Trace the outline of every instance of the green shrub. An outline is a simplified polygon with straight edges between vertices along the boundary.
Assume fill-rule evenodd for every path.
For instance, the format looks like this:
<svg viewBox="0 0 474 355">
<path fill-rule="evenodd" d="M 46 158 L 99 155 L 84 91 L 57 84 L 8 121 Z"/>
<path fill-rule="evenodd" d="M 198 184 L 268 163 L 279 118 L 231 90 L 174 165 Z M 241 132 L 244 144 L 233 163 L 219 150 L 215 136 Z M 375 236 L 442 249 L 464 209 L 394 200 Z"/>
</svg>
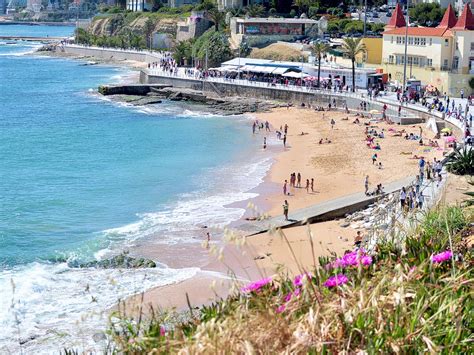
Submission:
<svg viewBox="0 0 474 355">
<path fill-rule="evenodd" d="M 458 175 L 474 175 L 474 150 L 465 147 L 461 150 L 455 151 L 453 155 L 449 159 L 446 165 L 448 171 Z"/>
</svg>

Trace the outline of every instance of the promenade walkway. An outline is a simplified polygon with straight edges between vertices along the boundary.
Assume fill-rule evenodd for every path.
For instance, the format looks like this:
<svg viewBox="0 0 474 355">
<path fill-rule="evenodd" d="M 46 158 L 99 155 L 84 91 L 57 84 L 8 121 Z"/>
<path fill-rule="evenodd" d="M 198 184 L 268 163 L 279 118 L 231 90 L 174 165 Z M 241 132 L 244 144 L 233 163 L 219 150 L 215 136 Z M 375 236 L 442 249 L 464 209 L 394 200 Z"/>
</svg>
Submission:
<svg viewBox="0 0 474 355">
<path fill-rule="evenodd" d="M 283 215 L 273 217 L 257 221 L 252 221 L 238 226 L 238 229 L 250 235 L 265 232 L 272 228 L 283 228 L 303 224 L 309 221 L 327 220 L 342 217 L 347 213 L 351 213 L 364 208 L 373 203 L 382 196 L 368 196 L 363 192 L 353 194 L 344 196 L 331 200 L 322 202 L 293 212 L 290 204 L 289 221 L 285 221 Z M 396 192 L 405 186 L 409 185 L 414 181 L 414 177 L 409 177 L 387 184 L 384 188 L 385 194 Z M 282 203 L 285 198 L 282 194 Z"/>
</svg>

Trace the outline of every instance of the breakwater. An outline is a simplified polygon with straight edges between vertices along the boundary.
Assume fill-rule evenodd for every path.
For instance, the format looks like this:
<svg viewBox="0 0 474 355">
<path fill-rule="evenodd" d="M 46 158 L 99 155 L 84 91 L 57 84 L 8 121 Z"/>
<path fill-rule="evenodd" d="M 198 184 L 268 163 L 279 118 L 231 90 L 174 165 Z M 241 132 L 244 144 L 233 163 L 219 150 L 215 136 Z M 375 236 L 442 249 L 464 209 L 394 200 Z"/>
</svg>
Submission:
<svg viewBox="0 0 474 355">
<path fill-rule="evenodd" d="M 133 61 L 148 63 L 159 61 L 161 58 L 161 54 L 147 51 L 120 50 L 122 49 L 110 48 L 90 47 L 75 45 L 69 45 L 62 45 L 56 49 L 57 51 L 77 56 L 90 57 L 107 60 L 117 60 L 124 61 L 128 60 Z"/>
</svg>

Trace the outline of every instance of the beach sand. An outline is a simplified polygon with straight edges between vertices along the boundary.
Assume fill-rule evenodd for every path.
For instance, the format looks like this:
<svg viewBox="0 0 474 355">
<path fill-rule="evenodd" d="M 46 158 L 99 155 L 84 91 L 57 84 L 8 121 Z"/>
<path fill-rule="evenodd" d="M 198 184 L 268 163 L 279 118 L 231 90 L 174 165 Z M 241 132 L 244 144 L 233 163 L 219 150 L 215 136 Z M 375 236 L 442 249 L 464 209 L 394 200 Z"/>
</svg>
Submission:
<svg viewBox="0 0 474 355">
<path fill-rule="evenodd" d="M 316 112 L 310 109 L 294 108 L 285 108 L 266 113 L 255 114 L 254 118 L 260 121 L 270 121 L 272 132 L 257 131 L 256 139 L 267 137 L 269 155 L 275 152 L 275 161 L 265 181 L 260 188 L 260 196 L 250 201 L 258 211 L 268 213 L 273 216 L 282 214 L 281 207 L 284 198 L 289 201 L 291 211 L 364 190 L 364 176 L 369 174 L 370 190 L 378 183 L 386 184 L 410 176 L 415 176 L 418 171 L 418 161 L 413 155 L 423 155 L 427 161 L 443 158 L 443 149 L 420 147 L 417 141 L 410 141 L 400 137 L 393 137 L 389 129 L 404 130 L 409 133 L 419 134 L 421 126 L 426 141 L 434 136 L 423 125 L 403 126 L 375 123 L 371 126 L 380 131 L 384 128 L 385 138 L 378 140 L 382 148 L 379 152 L 368 148 L 365 142 L 365 124 L 369 119 L 361 119 L 361 124 L 354 124 L 355 115 L 338 112 Z M 251 280 L 273 275 L 279 271 L 297 274 L 303 269 L 311 269 L 320 256 L 340 255 L 352 247 L 355 230 L 340 227 L 341 221 L 328 221 L 311 225 L 288 228 L 281 231 L 269 232 L 247 237 L 237 231 L 241 238 L 245 238 L 245 245 L 240 247 L 228 244 L 223 248 L 221 258 L 197 246 L 181 248 L 181 257 L 165 248 L 146 248 L 146 256 L 156 258 L 174 267 L 183 266 L 179 260 L 188 260 L 185 266 L 192 266 L 195 255 L 199 260 L 198 266 L 207 272 L 201 272 L 195 277 L 178 284 L 153 289 L 144 294 L 144 304 L 151 304 L 155 307 L 173 307 L 179 310 L 188 308 L 185 293 L 189 294 L 191 305 L 196 305 L 209 303 L 228 294 L 231 284 L 227 278 L 230 273 L 240 279 L 240 286 Z M 284 196 L 281 189 L 284 181 L 293 172 L 302 174 L 302 188 L 290 188 L 291 196 Z M 276 138 L 275 131 L 285 124 L 289 125 L 286 149 Z M 304 187 L 306 178 L 315 178 L 315 193 L 307 193 Z M 375 151 L 383 165 L 383 169 L 378 169 L 372 162 L 371 158 Z M 320 138 L 332 140 L 331 144 L 318 144 Z M 221 241 L 213 241 L 218 250 L 224 245 Z M 133 303 L 141 302 L 141 297 L 133 297 Z M 335 128 L 331 129 L 330 119 L 335 119 Z M 247 208 L 246 216 L 251 215 L 251 208 Z M 444 141 L 437 140 L 442 148 Z M 250 122 L 248 134 L 252 134 Z M 309 230 L 312 236 L 312 245 L 309 236 Z"/>
<path fill-rule="evenodd" d="M 422 125 L 401 126 L 384 123 L 374 123 L 370 125 L 379 132 L 384 129 L 385 138 L 376 140 L 381 145 L 381 151 L 368 148 L 365 142 L 365 123 L 370 119 L 360 119 L 361 124 L 354 124 L 355 115 L 333 111 L 327 112 L 317 112 L 313 110 L 301 108 L 277 109 L 270 113 L 259 113 L 254 116 L 260 121 L 269 121 L 273 127 L 273 132 L 267 134 L 270 144 L 275 144 L 279 153 L 268 177 L 268 181 L 279 185 L 281 193 L 265 197 L 265 202 L 273 207 L 266 211 L 272 216 L 282 214 L 281 204 L 287 198 L 291 211 L 353 193 L 364 191 L 364 179 L 368 174 L 370 184 L 369 189 L 373 191 L 378 183 L 385 184 L 418 174 L 418 159 L 412 159 L 414 155 L 423 156 L 427 162 L 432 162 L 434 157 L 440 159 L 443 155 L 443 140 L 439 139 L 439 149 L 419 145 L 418 141 L 395 137 L 388 129 L 403 130 L 409 133 L 420 134 L 421 127 L 426 142 L 435 136 Z M 290 188 L 290 196 L 284 196 L 282 190 L 284 180 L 289 180 L 292 172 L 302 174 L 302 188 Z M 286 124 L 289 126 L 287 138 L 287 148 L 283 148 L 283 143 L 276 140 L 274 130 Z M 314 192 L 307 193 L 305 189 L 306 179 L 314 178 Z M 378 156 L 377 163 L 382 161 L 382 170 L 373 164 L 371 158 L 375 152 Z M 332 143 L 328 144 L 319 144 L 319 140 L 328 138 Z M 336 122 L 333 130 L 330 123 L 331 118 Z"/>
</svg>

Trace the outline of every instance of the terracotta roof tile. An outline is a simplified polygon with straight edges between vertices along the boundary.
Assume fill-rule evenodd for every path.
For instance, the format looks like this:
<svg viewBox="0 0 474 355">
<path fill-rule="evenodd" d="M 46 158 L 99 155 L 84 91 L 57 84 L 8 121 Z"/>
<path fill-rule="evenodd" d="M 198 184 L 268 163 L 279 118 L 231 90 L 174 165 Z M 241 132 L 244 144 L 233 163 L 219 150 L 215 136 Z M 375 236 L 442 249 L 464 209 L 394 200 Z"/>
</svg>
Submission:
<svg viewBox="0 0 474 355">
<path fill-rule="evenodd" d="M 451 28 L 455 26 L 457 22 L 457 19 L 451 4 L 449 4 L 440 23 L 437 27 L 440 28 Z"/>
<path fill-rule="evenodd" d="M 463 11 L 459 17 L 458 21 L 457 22 L 453 28 L 455 30 L 474 30 L 474 20 L 473 15 L 471 11 L 469 3 L 467 3 L 464 7 Z"/>
<path fill-rule="evenodd" d="M 403 13 L 402 9 L 399 3 L 397 3 L 395 10 L 392 15 L 386 27 L 387 28 L 395 28 L 404 27 L 406 26 L 406 22 Z"/>
<path fill-rule="evenodd" d="M 439 37 L 447 37 L 452 36 L 452 32 L 444 28 L 419 27 L 408 27 L 408 36 L 416 36 Z M 396 28 L 392 29 L 388 29 L 382 33 L 384 34 L 389 35 L 405 35 L 405 28 Z"/>
</svg>

